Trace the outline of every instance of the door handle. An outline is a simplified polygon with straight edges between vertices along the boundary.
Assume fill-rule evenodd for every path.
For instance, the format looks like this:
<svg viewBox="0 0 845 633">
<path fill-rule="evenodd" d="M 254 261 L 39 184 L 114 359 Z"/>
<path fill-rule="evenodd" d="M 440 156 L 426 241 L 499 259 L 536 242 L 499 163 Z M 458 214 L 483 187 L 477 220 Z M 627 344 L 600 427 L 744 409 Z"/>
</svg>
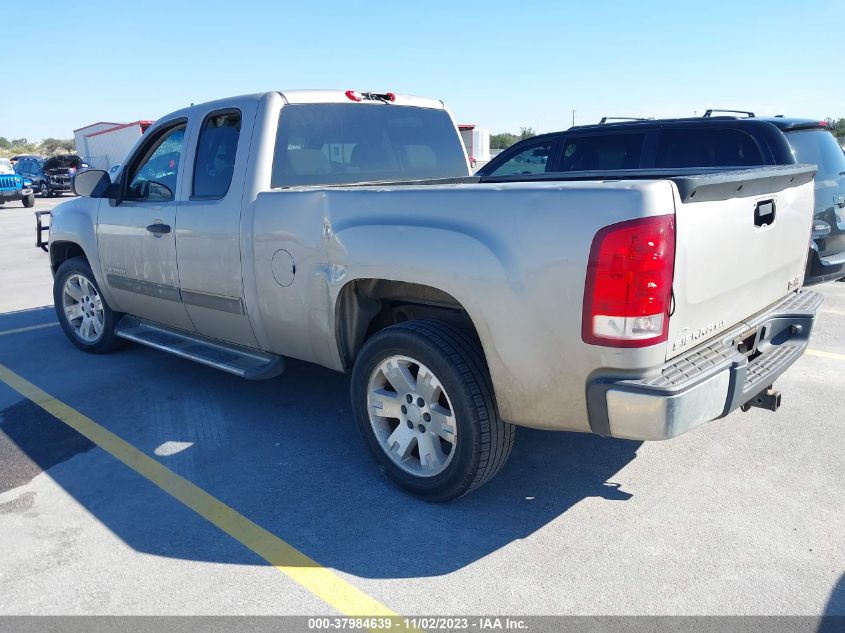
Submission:
<svg viewBox="0 0 845 633">
<path fill-rule="evenodd" d="M 146 226 L 146 230 L 158 236 L 172 232 L 171 231 L 171 226 L 166 224 L 161 223 L 157 223 Z"/>
</svg>

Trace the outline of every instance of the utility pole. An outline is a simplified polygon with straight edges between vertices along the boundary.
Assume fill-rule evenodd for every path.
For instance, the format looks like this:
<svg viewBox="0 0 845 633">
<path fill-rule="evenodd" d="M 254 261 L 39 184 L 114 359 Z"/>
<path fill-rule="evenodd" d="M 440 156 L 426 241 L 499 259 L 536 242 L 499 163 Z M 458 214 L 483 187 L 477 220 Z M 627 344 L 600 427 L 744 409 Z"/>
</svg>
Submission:
<svg viewBox="0 0 845 633">
<path fill-rule="evenodd" d="M 572 125 L 574 128 L 575 124 L 575 114 L 576 110 L 574 109 L 572 109 Z"/>
</svg>

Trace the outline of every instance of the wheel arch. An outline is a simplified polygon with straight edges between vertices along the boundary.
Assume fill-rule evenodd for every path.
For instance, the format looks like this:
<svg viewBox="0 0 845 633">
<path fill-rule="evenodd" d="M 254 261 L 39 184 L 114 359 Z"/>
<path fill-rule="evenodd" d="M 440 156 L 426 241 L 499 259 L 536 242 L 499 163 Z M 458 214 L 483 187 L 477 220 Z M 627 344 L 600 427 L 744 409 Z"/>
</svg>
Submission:
<svg viewBox="0 0 845 633">
<path fill-rule="evenodd" d="M 99 257 L 96 226 L 100 199 L 77 197 L 57 205 L 53 210 L 50 218 L 49 241 L 49 251 L 51 272 L 54 276 L 63 262 L 72 257 L 84 257 L 91 268 L 102 295 L 113 309 L 120 309 L 106 284 Z"/>
<path fill-rule="evenodd" d="M 334 309 L 334 334 L 339 356 L 345 369 L 351 368 L 361 348 L 368 338 L 376 332 L 396 323 L 423 318 L 443 320 L 457 326 L 466 331 L 478 341 L 483 342 L 478 327 L 469 310 L 454 296 L 436 287 L 399 280 L 375 278 L 358 278 L 346 282 L 338 293 Z"/>
<path fill-rule="evenodd" d="M 50 264 L 53 275 L 55 275 L 61 265 L 65 261 L 74 257 L 82 257 L 90 264 L 90 260 L 82 246 L 74 241 L 68 240 L 59 240 L 57 241 L 50 241 L 49 248 Z"/>
</svg>

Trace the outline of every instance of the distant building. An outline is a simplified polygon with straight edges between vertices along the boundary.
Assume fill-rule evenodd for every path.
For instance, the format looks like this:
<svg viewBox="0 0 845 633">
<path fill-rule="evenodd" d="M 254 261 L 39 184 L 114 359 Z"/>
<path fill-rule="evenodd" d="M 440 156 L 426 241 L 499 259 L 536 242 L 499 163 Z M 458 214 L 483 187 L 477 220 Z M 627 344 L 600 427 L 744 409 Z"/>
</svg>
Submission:
<svg viewBox="0 0 845 633">
<path fill-rule="evenodd" d="M 478 128 L 473 124 L 458 124 L 460 134 L 468 155 L 475 166 L 481 166 L 490 160 L 490 133 L 488 129 Z"/>
<path fill-rule="evenodd" d="M 140 120 L 130 123 L 99 122 L 74 130 L 74 135 L 78 154 L 94 167 L 107 170 L 112 166 L 123 162 L 128 153 L 137 141 L 153 122 L 148 120 Z"/>
</svg>

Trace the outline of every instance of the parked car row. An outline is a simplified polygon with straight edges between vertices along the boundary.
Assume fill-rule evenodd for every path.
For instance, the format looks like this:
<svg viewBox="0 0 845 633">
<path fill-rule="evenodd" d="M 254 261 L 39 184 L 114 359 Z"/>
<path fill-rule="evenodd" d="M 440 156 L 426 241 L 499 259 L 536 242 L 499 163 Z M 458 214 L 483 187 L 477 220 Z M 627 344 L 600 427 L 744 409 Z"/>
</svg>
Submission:
<svg viewBox="0 0 845 633">
<path fill-rule="evenodd" d="M 45 158 L 38 156 L 20 156 L 14 157 L 14 170 L 18 175 L 31 181 L 33 190 L 38 193 L 41 197 L 48 198 L 72 192 L 71 179 L 78 171 L 89 168 L 89 164 L 78 155 L 67 154 Z"/>
<path fill-rule="evenodd" d="M 518 175 L 555 180 L 564 175 L 610 170 L 644 170 L 690 168 L 747 168 L 764 165 L 815 164 L 818 168 L 815 180 L 815 209 L 811 243 L 804 283 L 809 285 L 845 277 L 845 156 L 825 121 L 782 117 L 760 118 L 749 112 L 742 116 L 712 116 L 709 110 L 707 116 L 694 118 L 633 120 L 577 126 L 564 131 L 545 134 L 521 141 L 501 153 L 476 173 L 483 178 Z"/>
</svg>

